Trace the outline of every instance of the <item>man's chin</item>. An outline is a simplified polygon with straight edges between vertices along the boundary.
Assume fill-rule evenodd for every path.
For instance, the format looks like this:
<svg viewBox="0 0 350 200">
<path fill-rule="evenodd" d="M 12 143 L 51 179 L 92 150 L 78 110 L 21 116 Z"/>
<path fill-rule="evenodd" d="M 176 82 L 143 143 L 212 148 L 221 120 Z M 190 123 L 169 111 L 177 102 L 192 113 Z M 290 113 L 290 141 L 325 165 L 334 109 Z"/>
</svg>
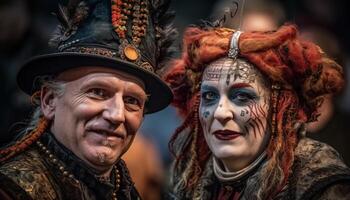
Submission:
<svg viewBox="0 0 350 200">
<path fill-rule="evenodd" d="M 117 152 L 108 147 L 102 146 L 97 146 L 93 147 L 90 147 L 88 151 L 85 152 L 84 159 L 88 164 L 94 168 L 108 168 L 114 165 L 117 160 L 119 159 L 120 155 L 121 154 Z"/>
</svg>

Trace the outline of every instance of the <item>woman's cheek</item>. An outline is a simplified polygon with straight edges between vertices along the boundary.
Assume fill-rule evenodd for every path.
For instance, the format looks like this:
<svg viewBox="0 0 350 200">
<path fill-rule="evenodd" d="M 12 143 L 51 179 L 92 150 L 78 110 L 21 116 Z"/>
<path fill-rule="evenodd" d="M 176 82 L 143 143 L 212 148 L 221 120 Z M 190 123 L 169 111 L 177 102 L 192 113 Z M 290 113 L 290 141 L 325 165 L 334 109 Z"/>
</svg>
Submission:
<svg viewBox="0 0 350 200">
<path fill-rule="evenodd" d="M 204 131 L 205 132 L 209 132 L 210 126 L 209 122 L 212 120 L 210 120 L 212 117 L 212 113 L 213 111 L 209 108 L 205 106 L 200 106 L 200 114 L 199 118 L 201 122 L 202 128 Z"/>
</svg>

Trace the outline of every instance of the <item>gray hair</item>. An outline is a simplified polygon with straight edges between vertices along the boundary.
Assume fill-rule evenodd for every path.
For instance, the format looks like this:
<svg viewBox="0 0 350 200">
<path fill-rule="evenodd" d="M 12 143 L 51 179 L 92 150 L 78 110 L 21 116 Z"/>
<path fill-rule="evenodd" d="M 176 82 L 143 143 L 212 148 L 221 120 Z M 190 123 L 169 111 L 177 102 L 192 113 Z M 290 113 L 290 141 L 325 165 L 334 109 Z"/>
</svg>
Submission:
<svg viewBox="0 0 350 200">
<path fill-rule="evenodd" d="M 54 95 L 58 96 L 62 96 L 65 90 L 65 87 L 66 83 L 62 81 L 60 81 L 56 79 L 51 76 L 39 76 L 41 77 L 37 77 L 35 81 L 39 83 L 41 86 L 41 88 L 45 88 L 49 89 L 53 91 Z M 30 119 L 29 120 L 26 126 L 22 132 L 24 134 L 29 132 L 35 129 L 40 119 L 43 115 L 43 113 L 41 109 L 41 102 L 40 95 L 36 96 L 32 96 L 32 102 L 34 106 L 34 109 Z M 37 92 L 41 93 L 41 90 Z"/>
</svg>

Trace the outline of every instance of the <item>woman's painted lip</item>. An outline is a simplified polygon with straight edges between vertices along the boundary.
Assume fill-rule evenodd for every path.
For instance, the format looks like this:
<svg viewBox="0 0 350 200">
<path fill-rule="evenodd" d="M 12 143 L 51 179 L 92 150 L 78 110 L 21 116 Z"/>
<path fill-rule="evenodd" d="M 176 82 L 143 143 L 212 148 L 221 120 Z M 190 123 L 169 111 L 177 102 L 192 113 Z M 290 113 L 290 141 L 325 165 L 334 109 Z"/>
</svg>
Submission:
<svg viewBox="0 0 350 200">
<path fill-rule="evenodd" d="M 241 135 L 242 135 L 241 133 L 229 130 L 218 130 L 214 132 L 213 133 L 213 134 L 217 139 L 222 140 L 232 140 L 236 138 Z"/>
</svg>

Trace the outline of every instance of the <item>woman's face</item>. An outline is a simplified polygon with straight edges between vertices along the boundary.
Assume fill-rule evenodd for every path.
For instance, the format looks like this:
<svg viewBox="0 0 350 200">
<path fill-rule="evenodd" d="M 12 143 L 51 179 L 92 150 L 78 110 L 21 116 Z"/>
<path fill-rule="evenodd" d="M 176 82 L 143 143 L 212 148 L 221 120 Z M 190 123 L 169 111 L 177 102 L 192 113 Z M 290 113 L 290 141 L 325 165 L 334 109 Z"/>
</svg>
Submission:
<svg viewBox="0 0 350 200">
<path fill-rule="evenodd" d="M 236 171 L 243 168 L 253 162 L 255 158 L 261 154 L 266 147 L 269 137 L 267 126 L 267 118 L 269 115 L 269 105 L 270 89 L 267 88 L 265 80 L 261 73 L 252 65 L 246 61 L 241 59 L 234 60 L 229 58 L 222 58 L 211 63 L 207 66 L 202 79 L 201 92 L 201 101 L 199 111 L 201 123 L 206 141 L 214 156 L 222 161 L 226 169 L 232 171 Z"/>
</svg>

